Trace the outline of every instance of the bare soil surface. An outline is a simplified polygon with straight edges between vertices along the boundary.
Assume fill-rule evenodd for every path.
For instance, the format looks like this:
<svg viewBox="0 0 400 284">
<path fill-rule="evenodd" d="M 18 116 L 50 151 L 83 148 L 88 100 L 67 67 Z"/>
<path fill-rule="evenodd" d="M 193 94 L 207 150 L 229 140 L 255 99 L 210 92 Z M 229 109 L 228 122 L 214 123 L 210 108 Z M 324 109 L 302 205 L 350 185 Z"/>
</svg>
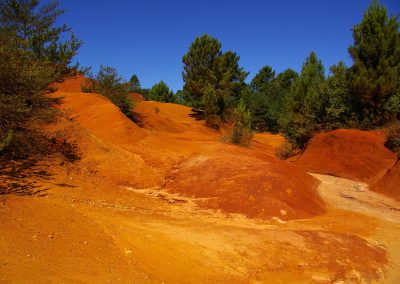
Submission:
<svg viewBox="0 0 400 284">
<path fill-rule="evenodd" d="M 0 172 L 0 283 L 11 283 L 273 283 L 400 283 L 400 254 L 398 202 L 367 190 L 366 184 L 320 175 L 310 176 L 300 167 L 274 157 L 275 150 L 284 139 L 278 135 L 264 134 L 256 135 L 252 148 L 243 148 L 223 143 L 223 133 L 206 128 L 203 123 L 189 116 L 190 108 L 176 105 L 142 101 L 135 110 L 143 117 L 143 127 L 136 126 L 105 98 L 95 94 L 81 94 L 80 88 L 83 78 L 79 77 L 59 85 L 59 94 L 65 98 L 61 109 L 67 115 L 49 130 L 61 130 L 77 143 L 81 152 L 82 160 L 73 165 L 56 159 L 37 163 L 1 164 Z"/>
</svg>

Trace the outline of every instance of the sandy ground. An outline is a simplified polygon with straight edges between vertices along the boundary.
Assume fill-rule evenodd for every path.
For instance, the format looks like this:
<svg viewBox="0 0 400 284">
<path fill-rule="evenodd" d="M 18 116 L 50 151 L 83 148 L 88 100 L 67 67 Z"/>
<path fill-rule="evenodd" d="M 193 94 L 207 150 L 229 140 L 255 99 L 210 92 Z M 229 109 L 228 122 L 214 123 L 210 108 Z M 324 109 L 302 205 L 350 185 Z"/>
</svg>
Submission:
<svg viewBox="0 0 400 284">
<path fill-rule="evenodd" d="M 366 185 L 358 182 L 319 175 L 310 176 L 300 167 L 277 159 L 273 154 L 283 140 L 279 135 L 261 134 L 255 136 L 253 146 L 248 149 L 223 143 L 223 134 L 205 128 L 204 123 L 189 116 L 190 108 L 154 102 L 140 102 L 135 110 L 143 117 L 143 129 L 127 119 L 105 98 L 95 94 L 80 94 L 81 79 L 65 82 L 63 110 L 67 117 L 55 126 L 77 140 L 83 159 L 77 164 L 60 166 L 57 161 L 44 161 L 34 166 L 0 165 L 0 243 L 0 283 L 277 283 L 400 283 L 399 203 L 369 191 Z"/>
<path fill-rule="evenodd" d="M 393 268 L 392 274 L 385 280 L 381 283 L 400 283 L 400 202 L 381 194 L 369 190 L 368 185 L 361 182 L 325 175 L 311 174 L 322 182 L 319 187 L 319 191 L 324 200 L 333 208 L 339 208 L 364 214 L 378 219 L 380 224 L 375 233 L 374 240 L 384 246 L 390 252 Z"/>
<path fill-rule="evenodd" d="M 199 208 L 193 199 L 155 189 L 136 189 L 124 186 L 116 187 L 94 177 L 82 180 L 72 174 L 68 177 L 57 175 L 49 182 L 41 183 L 49 188 L 45 196 L 37 197 L 7 195 L 2 197 L 0 208 L 0 260 L 0 282 L 5 283 L 91 283 L 95 282 L 108 283 L 349 283 L 369 283 L 377 281 L 384 283 L 399 283 L 399 268 L 400 228 L 398 211 L 390 208 L 400 208 L 398 203 L 381 196 L 376 200 L 371 200 L 377 195 L 363 187 L 361 191 L 353 186 L 360 183 L 326 176 L 314 175 L 322 181 L 319 190 L 330 206 L 326 214 L 314 218 L 284 221 L 275 216 L 269 220 L 251 219 L 239 214 L 232 214 Z"/>
</svg>

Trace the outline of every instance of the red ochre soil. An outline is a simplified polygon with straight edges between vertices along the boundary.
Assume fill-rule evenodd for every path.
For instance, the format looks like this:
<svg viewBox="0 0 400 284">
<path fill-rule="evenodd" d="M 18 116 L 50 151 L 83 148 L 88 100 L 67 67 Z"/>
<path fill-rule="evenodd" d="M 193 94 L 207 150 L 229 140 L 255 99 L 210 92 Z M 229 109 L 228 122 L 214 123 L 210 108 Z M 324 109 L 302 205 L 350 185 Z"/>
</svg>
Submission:
<svg viewBox="0 0 400 284">
<path fill-rule="evenodd" d="M 59 165 L 60 161 L 44 161 L 18 174 L 11 169 L 11 175 L 5 175 L 11 165 L 2 165 L 0 173 L 0 187 L 12 184 L 43 190 L 37 196 L 20 196 L 12 194 L 0 196 L 0 282 L 10 283 L 51 282 L 115 283 L 311 283 L 369 283 L 376 280 L 388 279 L 390 284 L 400 280 L 398 271 L 399 225 L 357 213 L 337 209 L 323 202 L 316 189 L 319 181 L 297 166 L 277 159 L 274 154 L 276 149 L 283 141 L 282 136 L 267 134 L 257 134 L 250 149 L 223 143 L 223 134 L 205 127 L 203 122 L 189 116 L 191 109 L 183 106 L 147 101 L 139 102 L 135 111 L 142 116 L 143 128 L 133 123 L 105 98 L 99 95 L 81 93 L 80 88 L 84 78 L 78 77 L 56 85 L 59 91 L 53 95 L 65 97 L 60 109 L 67 115 L 48 130 L 60 130 L 79 146 L 82 160 L 76 163 Z"/>
<path fill-rule="evenodd" d="M 389 196 L 399 201 L 400 201 L 400 161 L 398 160 L 395 164 L 394 166 L 387 170 L 387 171 L 383 177 L 381 178 L 371 186 L 371 189 L 377 192 L 379 192 Z"/>
<path fill-rule="evenodd" d="M 396 155 L 384 146 L 385 138 L 385 131 L 367 131 L 343 129 L 340 129 L 330 132 L 318 134 L 311 139 L 306 149 L 294 163 L 308 172 L 312 172 L 340 177 L 372 183 L 381 177 L 396 161 Z"/>
</svg>

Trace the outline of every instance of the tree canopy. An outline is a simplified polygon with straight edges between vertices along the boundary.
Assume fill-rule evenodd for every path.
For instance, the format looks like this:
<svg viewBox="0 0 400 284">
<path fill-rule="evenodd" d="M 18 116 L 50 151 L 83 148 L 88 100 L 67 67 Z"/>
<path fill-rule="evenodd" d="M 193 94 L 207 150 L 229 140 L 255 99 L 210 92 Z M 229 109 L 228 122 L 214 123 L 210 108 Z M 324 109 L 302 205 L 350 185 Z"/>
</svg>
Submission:
<svg viewBox="0 0 400 284">
<path fill-rule="evenodd" d="M 200 101 L 210 86 L 221 96 L 230 95 L 239 97 L 240 92 L 244 85 L 244 81 L 248 74 L 239 65 L 239 61 L 240 57 L 233 51 L 222 52 L 220 42 L 216 39 L 206 34 L 199 37 L 197 37 L 191 45 L 187 54 L 183 56 L 184 70 L 182 74 L 184 83 L 184 89 L 194 96 Z"/>
<path fill-rule="evenodd" d="M 163 102 L 167 102 L 167 103 L 175 101 L 175 97 L 173 93 L 164 81 L 160 81 L 160 82 L 154 85 L 150 90 L 148 95 L 148 99 Z"/>
<path fill-rule="evenodd" d="M 58 8 L 58 2 L 50 2 L 44 5 L 40 5 L 38 0 L 0 0 L 0 122 L 1 126 L 0 133 L 0 152 L 7 153 L 9 157 L 20 157 L 42 152 L 47 148 L 51 148 L 48 144 L 50 140 L 42 132 L 39 126 L 45 122 L 53 121 L 57 112 L 52 106 L 60 101 L 46 95 L 52 90 L 50 84 L 76 72 L 77 65 L 71 66 L 72 59 L 76 54 L 81 44 L 73 35 L 67 26 L 63 25 L 59 28 L 55 24 L 57 19 L 64 11 Z M 66 32 L 70 33 L 70 39 L 63 38 Z"/>
<path fill-rule="evenodd" d="M 389 16 L 385 6 L 374 0 L 369 6 L 361 22 L 353 27 L 353 32 L 354 44 L 349 47 L 349 52 L 354 62 L 351 74 L 351 84 L 353 92 L 358 99 L 361 110 L 361 118 L 365 124 L 371 127 L 379 125 L 390 119 L 389 113 L 385 113 L 384 105 L 399 93 L 400 63 L 400 38 L 398 16 Z"/>
</svg>

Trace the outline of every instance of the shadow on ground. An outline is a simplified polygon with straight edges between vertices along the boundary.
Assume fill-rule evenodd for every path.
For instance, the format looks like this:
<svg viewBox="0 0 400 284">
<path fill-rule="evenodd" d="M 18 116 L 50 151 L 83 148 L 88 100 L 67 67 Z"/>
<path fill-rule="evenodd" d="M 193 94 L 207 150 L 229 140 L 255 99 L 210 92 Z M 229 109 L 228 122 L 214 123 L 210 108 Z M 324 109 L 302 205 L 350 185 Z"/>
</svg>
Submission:
<svg viewBox="0 0 400 284">
<path fill-rule="evenodd" d="M 52 175 L 41 167 L 39 168 L 36 160 L 24 160 L 22 161 L 0 161 L 0 195 L 7 195 L 11 194 L 21 196 L 38 196 L 42 197 L 46 195 L 47 188 L 44 188 L 40 185 L 42 181 L 47 181 L 52 179 Z"/>
</svg>

